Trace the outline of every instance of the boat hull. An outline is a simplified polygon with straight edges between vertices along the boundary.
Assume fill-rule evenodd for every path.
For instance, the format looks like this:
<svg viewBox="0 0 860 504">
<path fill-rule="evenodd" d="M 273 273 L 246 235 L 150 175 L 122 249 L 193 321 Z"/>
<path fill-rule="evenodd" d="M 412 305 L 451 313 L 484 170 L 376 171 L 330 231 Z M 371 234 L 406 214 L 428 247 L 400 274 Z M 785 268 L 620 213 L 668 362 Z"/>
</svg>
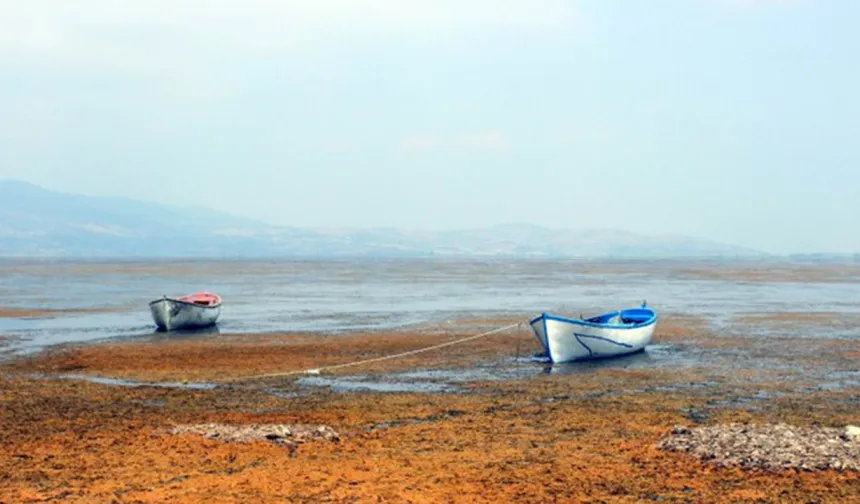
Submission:
<svg viewBox="0 0 860 504">
<path fill-rule="evenodd" d="M 165 297 L 151 302 L 149 305 L 153 320 L 159 329 L 167 331 L 208 327 L 216 324 L 221 312 L 221 304 L 206 306 Z"/>
<path fill-rule="evenodd" d="M 656 315 L 647 323 L 623 325 L 590 323 L 584 320 L 570 319 L 544 313 L 529 322 L 532 328 L 551 361 L 555 363 L 612 357 L 634 353 L 643 350 L 651 341 L 656 325 Z"/>
</svg>

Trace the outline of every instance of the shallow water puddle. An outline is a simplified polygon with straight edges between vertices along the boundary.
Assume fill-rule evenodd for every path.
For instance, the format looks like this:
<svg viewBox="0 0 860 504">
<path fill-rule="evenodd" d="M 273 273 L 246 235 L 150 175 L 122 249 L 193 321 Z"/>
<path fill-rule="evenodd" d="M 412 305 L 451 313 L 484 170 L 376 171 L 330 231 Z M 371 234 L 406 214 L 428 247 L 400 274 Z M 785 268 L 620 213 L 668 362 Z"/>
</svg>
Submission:
<svg viewBox="0 0 860 504">
<path fill-rule="evenodd" d="M 206 382 L 144 382 L 124 379 L 93 376 L 74 374 L 66 374 L 64 375 L 34 375 L 33 378 L 42 379 L 58 379 L 81 380 L 103 385 L 130 387 L 147 387 L 170 388 L 198 390 L 211 390 L 216 388 L 218 384 Z"/>
<path fill-rule="evenodd" d="M 449 384 L 433 382 L 409 381 L 375 381 L 363 380 L 359 377 L 335 378 L 313 377 L 302 377 L 297 380 L 298 384 L 305 387 L 326 387 L 337 392 L 373 392 L 406 393 L 433 393 L 456 392 L 457 388 Z"/>
</svg>

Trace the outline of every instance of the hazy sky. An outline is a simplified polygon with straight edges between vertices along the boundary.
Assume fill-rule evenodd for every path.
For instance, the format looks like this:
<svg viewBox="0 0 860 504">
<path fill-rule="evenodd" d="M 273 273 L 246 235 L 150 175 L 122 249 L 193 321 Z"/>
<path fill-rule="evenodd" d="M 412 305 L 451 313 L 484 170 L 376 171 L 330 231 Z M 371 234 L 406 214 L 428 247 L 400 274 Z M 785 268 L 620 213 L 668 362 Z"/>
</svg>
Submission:
<svg viewBox="0 0 860 504">
<path fill-rule="evenodd" d="M 119 195 L 174 204 L 206 205 L 280 224 L 303 226 L 393 226 L 420 229 L 462 228 L 510 222 L 526 222 L 561 228 L 616 228 L 653 233 L 683 233 L 772 251 L 860 251 L 860 1 L 684 0 L 671 1 L 453 0 L 192 0 L 78 1 L 0 0 L 0 178 L 24 179 L 52 189 L 95 195 Z"/>
</svg>

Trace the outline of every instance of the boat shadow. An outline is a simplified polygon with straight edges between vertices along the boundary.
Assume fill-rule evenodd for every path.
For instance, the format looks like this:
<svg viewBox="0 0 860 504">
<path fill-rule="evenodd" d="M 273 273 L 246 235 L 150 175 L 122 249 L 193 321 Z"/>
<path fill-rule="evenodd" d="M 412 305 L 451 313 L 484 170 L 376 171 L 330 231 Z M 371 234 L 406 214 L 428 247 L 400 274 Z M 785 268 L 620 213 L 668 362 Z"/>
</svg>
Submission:
<svg viewBox="0 0 860 504">
<path fill-rule="evenodd" d="M 153 332 L 153 336 L 159 339 L 181 340 L 182 339 L 192 339 L 210 336 L 221 335 L 220 327 L 216 324 L 214 325 L 202 328 L 192 329 L 166 330 L 158 328 Z"/>
<path fill-rule="evenodd" d="M 542 374 L 549 374 L 570 375 L 594 372 L 603 369 L 619 369 L 645 367 L 652 366 L 660 361 L 656 356 L 651 354 L 647 348 L 638 352 L 626 355 L 595 358 L 573 362 L 557 363 L 546 362 L 542 370 Z"/>
</svg>

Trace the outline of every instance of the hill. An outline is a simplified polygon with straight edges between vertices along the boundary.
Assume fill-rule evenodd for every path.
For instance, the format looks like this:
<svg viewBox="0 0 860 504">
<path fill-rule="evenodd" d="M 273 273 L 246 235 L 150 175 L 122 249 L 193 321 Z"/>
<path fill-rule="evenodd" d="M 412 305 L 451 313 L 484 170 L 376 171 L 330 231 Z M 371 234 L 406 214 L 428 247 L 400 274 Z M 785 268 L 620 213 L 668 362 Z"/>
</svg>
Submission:
<svg viewBox="0 0 860 504">
<path fill-rule="evenodd" d="M 648 258 L 761 256 L 759 252 L 731 245 L 680 235 L 651 236 L 612 230 L 556 230 L 528 224 L 507 224 L 478 229 L 429 232 L 384 228 L 327 230 L 277 226 L 204 208 L 181 208 L 123 198 L 92 197 L 56 192 L 20 181 L 0 181 L 0 256 L 15 257 L 345 257 L 363 256 L 386 257 L 440 256 L 573 257 L 639 257 Z"/>
</svg>

